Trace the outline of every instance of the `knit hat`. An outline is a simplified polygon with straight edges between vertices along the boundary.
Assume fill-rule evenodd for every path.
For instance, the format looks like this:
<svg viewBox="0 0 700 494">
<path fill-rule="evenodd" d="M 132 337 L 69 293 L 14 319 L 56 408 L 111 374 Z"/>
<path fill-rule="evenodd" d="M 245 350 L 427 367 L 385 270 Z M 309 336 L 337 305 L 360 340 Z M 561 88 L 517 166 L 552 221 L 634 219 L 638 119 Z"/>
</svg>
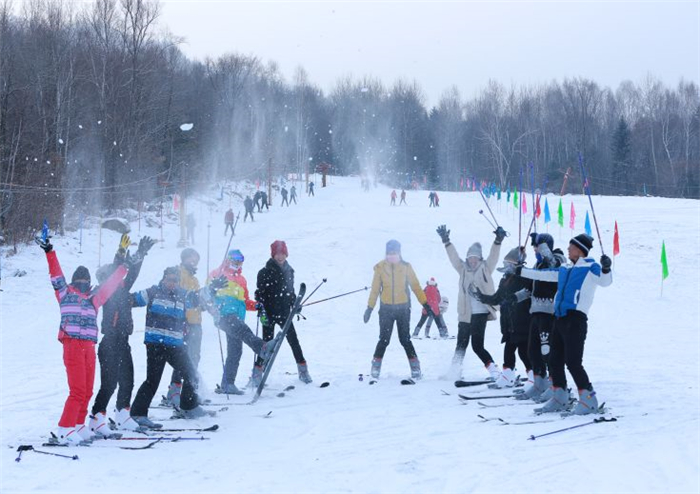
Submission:
<svg viewBox="0 0 700 494">
<path fill-rule="evenodd" d="M 91 276 L 88 268 L 83 266 L 79 266 L 73 273 L 71 283 L 75 283 L 78 280 L 87 280 L 89 284 L 91 281 Z"/>
<path fill-rule="evenodd" d="M 593 247 L 594 238 L 584 233 L 585 234 L 580 234 L 576 236 L 570 240 L 570 244 L 573 244 L 583 252 L 585 256 L 588 256 L 589 252 Z"/>
<path fill-rule="evenodd" d="M 236 262 L 242 262 L 244 261 L 244 257 L 242 253 L 239 249 L 233 249 L 228 252 L 227 258 L 229 261 Z"/>
<path fill-rule="evenodd" d="M 435 286 L 437 285 L 436 281 L 434 277 L 431 277 L 427 283 L 427 284 L 431 286 Z"/>
<path fill-rule="evenodd" d="M 504 262 L 507 262 L 517 264 L 524 264 L 526 259 L 526 252 L 518 247 L 512 249 L 508 252 L 504 258 Z"/>
<path fill-rule="evenodd" d="M 393 240 L 388 241 L 386 245 L 386 254 L 388 254 L 392 252 L 400 254 L 401 252 L 401 245 L 397 240 L 391 239 Z"/>
<path fill-rule="evenodd" d="M 539 233 L 541 234 L 537 234 L 535 246 L 545 243 L 547 244 L 550 250 L 552 250 L 553 249 L 554 241 L 553 237 L 550 234 L 546 233 Z"/>
<path fill-rule="evenodd" d="M 478 257 L 478 258 L 482 259 L 482 247 L 480 243 L 476 242 L 470 246 L 467 252 L 467 258 L 472 257 Z"/>
<path fill-rule="evenodd" d="M 271 245 L 271 257 L 273 257 L 277 254 L 280 253 L 285 255 L 288 256 L 288 250 L 285 242 L 280 240 L 275 240 Z"/>
<path fill-rule="evenodd" d="M 180 274 L 180 268 L 176 266 L 172 266 L 165 269 L 163 274 L 163 278 L 165 278 L 169 276 L 176 276 L 179 280 Z"/>
<path fill-rule="evenodd" d="M 181 255 L 181 261 L 185 262 L 185 259 L 195 256 L 199 259 L 200 257 L 199 253 L 194 249 L 192 248 L 186 248 L 182 250 Z"/>
</svg>

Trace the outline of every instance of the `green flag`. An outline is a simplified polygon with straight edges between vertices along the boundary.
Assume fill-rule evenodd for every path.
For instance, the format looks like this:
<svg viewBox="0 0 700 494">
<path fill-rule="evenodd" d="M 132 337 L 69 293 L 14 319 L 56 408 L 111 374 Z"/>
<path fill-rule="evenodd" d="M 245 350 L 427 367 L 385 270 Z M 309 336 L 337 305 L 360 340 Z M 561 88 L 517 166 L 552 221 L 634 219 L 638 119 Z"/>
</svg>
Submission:
<svg viewBox="0 0 700 494">
<path fill-rule="evenodd" d="M 665 243 L 663 240 L 662 243 L 661 259 L 662 271 L 662 280 L 666 279 L 669 275 L 669 274 L 666 251 L 665 247 Z"/>
<path fill-rule="evenodd" d="M 519 204 L 518 199 L 518 193 L 517 189 L 514 189 L 513 202 L 514 207 L 517 208 L 518 208 Z"/>
<path fill-rule="evenodd" d="M 564 218 L 562 202 L 561 197 L 560 199 L 558 209 L 558 223 L 560 227 L 564 227 Z"/>
</svg>

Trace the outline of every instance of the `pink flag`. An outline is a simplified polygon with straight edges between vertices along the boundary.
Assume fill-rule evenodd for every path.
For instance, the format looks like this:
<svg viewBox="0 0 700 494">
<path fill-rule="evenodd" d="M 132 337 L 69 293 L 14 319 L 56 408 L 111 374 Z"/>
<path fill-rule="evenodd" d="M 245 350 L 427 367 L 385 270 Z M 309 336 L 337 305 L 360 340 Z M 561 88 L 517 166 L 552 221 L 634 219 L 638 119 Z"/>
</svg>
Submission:
<svg viewBox="0 0 700 494">
<path fill-rule="evenodd" d="M 572 230 L 575 228 L 575 222 L 576 214 L 574 206 L 572 201 L 571 205 L 570 214 L 570 220 L 569 225 Z"/>
<path fill-rule="evenodd" d="M 179 209 L 179 195 L 175 194 L 173 197 L 173 209 L 176 211 L 180 210 Z"/>
<path fill-rule="evenodd" d="M 521 194 L 522 207 L 522 211 L 524 214 L 527 213 L 527 209 L 526 196 L 525 194 Z"/>
</svg>

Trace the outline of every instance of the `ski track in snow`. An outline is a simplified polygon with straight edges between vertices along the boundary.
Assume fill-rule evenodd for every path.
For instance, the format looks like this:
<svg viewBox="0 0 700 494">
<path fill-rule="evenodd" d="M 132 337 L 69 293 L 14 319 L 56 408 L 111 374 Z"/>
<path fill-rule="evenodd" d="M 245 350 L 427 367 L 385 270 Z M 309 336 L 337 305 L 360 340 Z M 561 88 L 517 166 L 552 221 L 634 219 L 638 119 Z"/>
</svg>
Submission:
<svg viewBox="0 0 700 494">
<path fill-rule="evenodd" d="M 599 396 L 620 421 L 593 425 L 529 442 L 527 437 L 593 420 L 579 416 L 542 424 L 511 426 L 482 422 L 478 414 L 515 421 L 535 420 L 531 406 L 481 408 L 475 401 L 461 405 L 456 394 L 498 394 L 484 386 L 459 390 L 440 377 L 447 371 L 456 340 L 414 340 L 425 378 L 415 386 L 400 386 L 399 381 L 409 375 L 408 362 L 395 334 L 386 354 L 379 384 L 369 385 L 367 376 L 378 333 L 377 309 L 366 326 L 361 320 L 369 292 L 365 291 L 303 309 L 306 320 L 294 321 L 314 382 L 308 386 L 298 382 L 290 349 L 285 343 L 269 378 L 269 387 L 255 406 L 242 406 L 252 395 L 229 397 L 212 393 L 221 373 L 217 333 L 209 316 L 205 315 L 201 372 L 203 395 L 217 403 L 232 403 L 227 411 L 195 423 L 222 426 L 204 442 L 160 443 L 146 451 L 122 451 L 116 441 L 96 447 L 70 449 L 81 457 L 78 462 L 29 453 L 15 464 L 16 446 L 35 436 L 37 445 L 56 426 L 67 392 L 60 345 L 56 339 L 59 315 L 43 253 L 34 245 L 3 261 L 0 404 L 2 444 L 1 492 L 137 493 L 164 490 L 175 493 L 208 492 L 561 492 L 563 485 L 567 492 L 696 492 L 700 489 L 698 364 L 700 315 L 697 261 L 700 256 L 700 202 L 692 200 L 593 196 L 606 252 L 611 255 L 614 220 L 618 220 L 622 254 L 615 259 L 613 286 L 598 289 L 590 316 L 584 363 Z M 492 229 L 477 212 L 485 207 L 478 193 L 440 193 L 440 208 L 428 208 L 428 191 L 407 191 L 408 206 L 389 207 L 390 188 L 381 187 L 364 194 L 357 178 L 335 178 L 328 188 L 317 187 L 314 199 L 300 192 L 299 205 L 281 209 L 278 193 L 269 212 L 255 215 L 256 222 L 239 223 L 231 248 L 240 248 L 246 257 L 244 269 L 252 295 L 257 272 L 269 257 L 269 243 L 278 238 L 287 242 L 298 285 L 303 280 L 312 291 L 324 276 L 328 280 L 311 301 L 371 285 L 373 265 L 384 257 L 385 243 L 393 237 L 401 242 L 403 258 L 412 264 L 422 284 L 432 275 L 451 303 L 445 318 L 451 335 L 457 334 L 457 276 L 434 229 L 447 223 L 453 242 L 462 256 L 473 241 L 480 241 L 486 254 L 493 239 Z M 206 223 L 211 220 L 211 270 L 219 263 L 229 238 L 223 236 L 223 215 L 229 204 L 226 198 L 210 216 L 202 202 L 190 201 L 190 211 L 197 215 L 197 246 L 202 256 L 198 276 L 203 281 L 206 268 Z M 165 267 L 179 263 L 179 227 L 166 221 L 164 247 L 154 246 L 134 287 L 139 290 L 158 282 Z M 87 265 L 96 278 L 98 231 L 83 231 L 83 254 L 78 254 L 78 232 L 54 240 L 58 256 L 68 278 L 79 264 Z M 134 309 L 135 332 L 131 339 L 135 368 L 135 392 L 145 376 L 144 309 Z M 489 201 L 495 214 L 511 235 L 505 240 L 500 257 L 518 244 L 517 210 L 503 202 Z M 502 358 L 498 322 L 489 322 L 485 344 L 500 366 Z M 469 349 L 462 374 L 467 381 L 485 378 L 486 372 Z M 581 232 L 589 199 L 581 195 L 563 198 L 565 212 L 573 199 L 577 212 L 577 234 Z M 120 235 L 103 230 L 101 262 L 110 262 Z M 666 241 L 670 272 L 660 299 L 660 240 Z M 245 386 L 254 356 L 245 346 L 237 381 Z M 549 224 L 556 245 L 565 248 L 572 231 Z M 133 241 L 146 234 L 159 239 L 159 230 L 131 224 Z M 171 370 L 167 367 L 154 405 L 166 391 Z M 420 306 L 412 299 L 412 328 L 419 318 Z M 186 421 L 168 421 L 166 427 L 193 427 Z M 558 197 L 548 196 L 555 223 Z M 279 399 L 275 394 L 292 383 L 296 388 Z M 24 277 L 7 277 L 17 268 L 28 272 Z M 170 416 L 166 410 L 153 410 L 152 417 Z M 592 254 L 597 259 L 601 253 L 597 239 Z M 255 332 L 254 312 L 246 320 Z M 322 381 L 331 381 L 331 387 L 318 389 Z"/>
</svg>

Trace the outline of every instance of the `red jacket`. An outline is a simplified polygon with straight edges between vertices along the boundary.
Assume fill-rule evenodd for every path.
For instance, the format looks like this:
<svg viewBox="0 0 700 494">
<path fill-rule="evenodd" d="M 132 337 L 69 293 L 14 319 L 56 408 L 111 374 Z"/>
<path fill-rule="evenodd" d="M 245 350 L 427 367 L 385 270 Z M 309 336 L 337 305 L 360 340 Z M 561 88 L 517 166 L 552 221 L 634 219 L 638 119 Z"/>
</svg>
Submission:
<svg viewBox="0 0 700 494">
<path fill-rule="evenodd" d="M 427 302 L 430 306 L 434 314 L 440 314 L 439 308 L 439 304 L 441 299 L 440 293 L 436 285 L 427 285 L 424 289 L 425 294 L 427 299 Z M 423 309 L 422 313 L 427 315 L 427 310 Z"/>
<path fill-rule="evenodd" d="M 225 213 L 225 223 L 233 223 L 234 221 L 234 213 L 230 210 Z"/>
</svg>

